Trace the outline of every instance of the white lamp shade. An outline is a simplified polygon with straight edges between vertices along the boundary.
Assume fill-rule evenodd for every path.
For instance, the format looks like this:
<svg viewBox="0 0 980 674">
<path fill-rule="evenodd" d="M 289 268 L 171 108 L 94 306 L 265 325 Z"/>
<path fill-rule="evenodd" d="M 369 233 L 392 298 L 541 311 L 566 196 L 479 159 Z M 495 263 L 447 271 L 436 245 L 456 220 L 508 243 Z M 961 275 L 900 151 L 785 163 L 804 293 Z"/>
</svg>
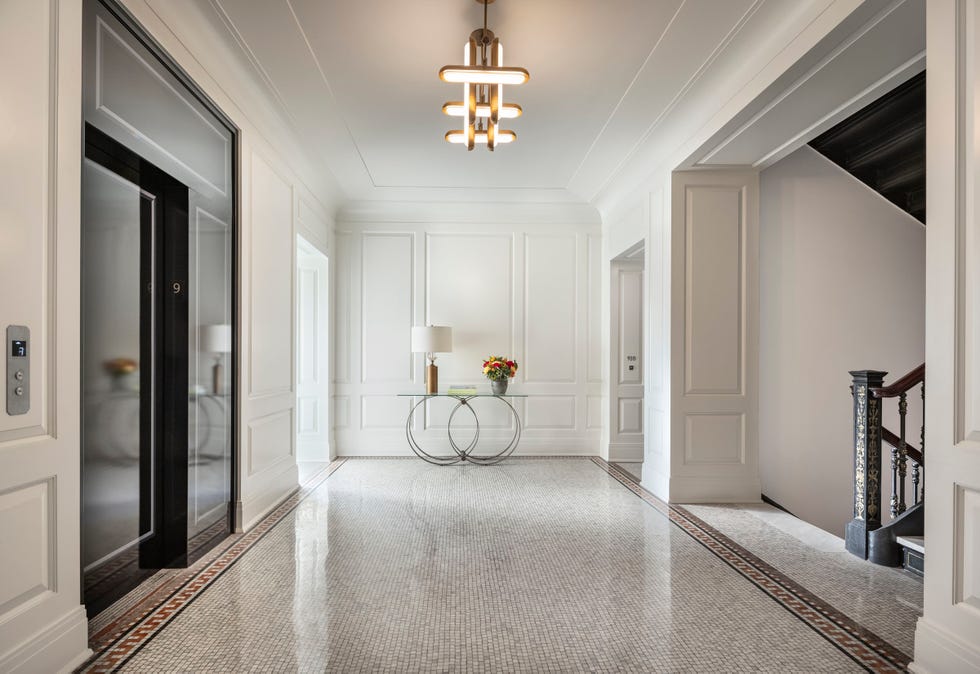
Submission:
<svg viewBox="0 0 980 674">
<path fill-rule="evenodd" d="M 231 326 L 227 324 L 221 325 L 206 325 L 201 327 L 200 332 L 200 350 L 203 352 L 218 353 L 231 353 Z"/>
<path fill-rule="evenodd" d="M 452 351 L 452 328 L 447 326 L 414 326 L 411 333 L 412 351 L 418 353 L 448 353 Z"/>
</svg>

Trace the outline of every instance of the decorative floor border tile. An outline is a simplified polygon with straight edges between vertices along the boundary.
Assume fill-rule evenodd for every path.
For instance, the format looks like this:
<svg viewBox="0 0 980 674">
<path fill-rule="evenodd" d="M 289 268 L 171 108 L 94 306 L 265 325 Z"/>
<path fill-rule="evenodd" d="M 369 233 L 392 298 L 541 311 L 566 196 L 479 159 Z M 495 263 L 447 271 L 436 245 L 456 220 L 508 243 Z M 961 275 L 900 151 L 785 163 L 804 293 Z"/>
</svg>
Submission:
<svg viewBox="0 0 980 674">
<path fill-rule="evenodd" d="M 90 673 L 111 672 L 122 666 L 164 627 L 292 511 L 330 476 L 345 463 L 346 458 L 338 458 L 314 474 L 295 492 L 246 533 L 229 536 L 230 543 L 217 546 L 217 551 L 205 556 L 200 562 L 158 583 L 145 582 L 147 594 L 119 616 L 90 636 L 90 646 L 95 654 L 76 671 Z"/>
<path fill-rule="evenodd" d="M 820 635 L 860 665 L 873 672 L 905 672 L 911 660 L 909 656 L 852 619 L 681 506 L 667 504 L 642 487 L 633 476 L 621 468 L 598 457 L 592 457 L 593 462 L 659 512 Z"/>
</svg>

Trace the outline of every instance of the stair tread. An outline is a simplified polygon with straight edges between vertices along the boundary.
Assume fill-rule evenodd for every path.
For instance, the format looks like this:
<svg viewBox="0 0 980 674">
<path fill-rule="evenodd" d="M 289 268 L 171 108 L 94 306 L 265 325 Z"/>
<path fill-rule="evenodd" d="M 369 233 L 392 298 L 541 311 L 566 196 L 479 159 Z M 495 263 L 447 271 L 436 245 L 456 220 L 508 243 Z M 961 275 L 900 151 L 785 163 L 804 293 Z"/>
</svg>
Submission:
<svg viewBox="0 0 980 674">
<path fill-rule="evenodd" d="M 897 543 L 907 548 L 914 550 L 923 554 L 925 553 L 924 546 L 924 536 L 898 536 L 896 539 Z"/>
</svg>

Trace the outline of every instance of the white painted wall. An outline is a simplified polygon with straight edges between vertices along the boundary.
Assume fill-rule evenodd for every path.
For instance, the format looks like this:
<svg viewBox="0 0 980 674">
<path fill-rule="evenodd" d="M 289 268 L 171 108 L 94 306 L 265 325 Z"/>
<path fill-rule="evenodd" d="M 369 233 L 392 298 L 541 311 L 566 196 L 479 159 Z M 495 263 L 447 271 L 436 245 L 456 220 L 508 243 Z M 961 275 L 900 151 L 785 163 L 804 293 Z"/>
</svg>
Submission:
<svg viewBox="0 0 980 674">
<path fill-rule="evenodd" d="M 410 353 L 410 327 L 425 324 L 450 325 L 454 334 L 454 353 L 438 355 L 440 389 L 454 383 L 473 383 L 488 389 L 481 363 L 490 355 L 511 355 L 521 365 L 509 391 L 532 396 L 516 402 L 525 430 L 518 454 L 596 454 L 602 413 L 600 393 L 601 373 L 599 329 L 600 284 L 596 275 L 600 253 L 599 229 L 594 211 L 585 215 L 559 208 L 553 214 L 504 213 L 487 204 L 464 215 L 435 206 L 416 213 L 417 221 L 406 221 L 406 210 L 395 206 L 375 211 L 342 214 L 337 241 L 337 354 L 335 412 L 338 455 L 410 455 L 403 432 L 411 400 L 396 394 L 423 390 L 423 357 Z M 481 423 L 481 442 L 493 443 L 510 437 L 511 421 L 497 401 L 477 402 Z M 427 430 L 419 416 L 418 435 L 434 449 L 449 451 L 444 439 L 448 404 L 433 403 Z"/>
<path fill-rule="evenodd" d="M 801 518 L 839 536 L 853 515 L 852 401 L 848 391 L 850 370 L 873 369 L 889 371 L 888 383 L 925 361 L 925 227 L 809 147 L 804 147 L 761 173 L 760 464 L 763 492 Z M 909 438 L 918 447 L 921 403 L 916 390 L 910 398 Z M 885 425 L 897 433 L 894 403 L 886 405 Z M 886 513 L 889 490 L 883 488 Z"/>
</svg>

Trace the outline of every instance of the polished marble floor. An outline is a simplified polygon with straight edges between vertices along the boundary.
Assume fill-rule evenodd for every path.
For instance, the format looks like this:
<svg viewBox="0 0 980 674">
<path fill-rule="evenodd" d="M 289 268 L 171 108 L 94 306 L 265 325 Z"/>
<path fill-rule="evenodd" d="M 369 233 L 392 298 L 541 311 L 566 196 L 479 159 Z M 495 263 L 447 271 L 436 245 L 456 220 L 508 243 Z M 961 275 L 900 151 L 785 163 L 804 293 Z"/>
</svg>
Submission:
<svg viewBox="0 0 980 674">
<path fill-rule="evenodd" d="M 435 467 L 417 460 L 348 460 L 310 469 L 308 487 L 276 511 L 267 522 L 217 552 L 208 566 L 98 653 L 89 670 L 228 672 L 248 671 L 497 672 L 795 672 L 898 671 L 909 659 L 912 625 L 921 601 L 921 584 L 897 570 L 864 571 L 840 561 L 841 571 L 823 575 L 819 567 L 830 558 L 808 553 L 798 563 L 791 552 L 804 542 L 749 512 L 731 507 L 669 508 L 642 491 L 631 477 L 601 460 L 579 459 L 517 459 L 492 467 L 470 466 Z M 876 622 L 878 607 L 846 595 L 872 579 L 868 592 L 905 599 L 903 619 Z"/>
</svg>

